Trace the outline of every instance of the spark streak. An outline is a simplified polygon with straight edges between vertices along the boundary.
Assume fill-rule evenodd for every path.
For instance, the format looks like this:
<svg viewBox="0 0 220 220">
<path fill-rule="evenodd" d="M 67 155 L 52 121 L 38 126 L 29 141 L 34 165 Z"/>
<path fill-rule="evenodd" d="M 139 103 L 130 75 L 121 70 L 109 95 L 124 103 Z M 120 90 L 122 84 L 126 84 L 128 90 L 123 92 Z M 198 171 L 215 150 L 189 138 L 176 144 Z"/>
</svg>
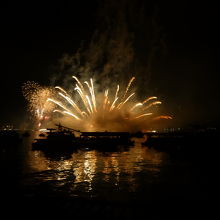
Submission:
<svg viewBox="0 0 220 220">
<path fill-rule="evenodd" d="M 152 113 L 146 113 L 135 117 L 135 119 L 136 119 L 147 116 L 154 114 Z"/>
<path fill-rule="evenodd" d="M 138 103 L 136 104 L 129 110 L 132 111 L 137 107 L 139 106 L 143 106 L 143 104 L 142 103 Z"/>
<path fill-rule="evenodd" d="M 129 82 L 125 92 L 123 98 L 125 98 L 128 91 L 132 83 L 135 79 L 135 77 L 132 77 Z"/>
<path fill-rule="evenodd" d="M 62 88 L 58 86 L 56 86 L 55 89 L 59 89 L 61 91 L 65 94 L 67 95 L 67 92 Z"/>
<path fill-rule="evenodd" d="M 120 103 L 117 107 L 119 110 L 132 96 L 136 93 L 132 93 L 125 101 Z"/>
</svg>

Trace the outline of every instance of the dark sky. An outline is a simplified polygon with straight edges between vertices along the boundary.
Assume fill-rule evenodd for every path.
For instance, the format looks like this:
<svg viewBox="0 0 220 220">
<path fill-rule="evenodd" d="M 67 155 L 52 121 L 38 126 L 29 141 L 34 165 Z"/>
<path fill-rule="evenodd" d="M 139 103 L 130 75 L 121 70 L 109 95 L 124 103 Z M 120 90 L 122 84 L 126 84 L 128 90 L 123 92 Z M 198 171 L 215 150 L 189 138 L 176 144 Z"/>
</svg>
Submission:
<svg viewBox="0 0 220 220">
<path fill-rule="evenodd" d="M 0 89 L 1 107 L 0 126 L 7 123 L 12 123 L 16 126 L 27 113 L 24 99 L 21 91 L 21 87 L 24 82 L 31 80 L 48 85 L 51 73 L 51 66 L 56 65 L 58 60 L 65 53 L 74 53 L 80 46 L 82 41 L 89 41 L 96 28 L 98 22 L 96 17 L 98 1 L 92 1 L 80 0 L 71 4 L 61 3 L 55 3 L 48 5 L 37 3 L 21 4 L 8 3 L 1 6 L 0 20 L 1 30 L 1 72 Z M 219 39 L 218 32 L 219 25 L 218 16 L 218 7 L 209 1 L 204 3 L 193 4 L 186 1 L 179 1 L 174 4 L 170 4 L 165 1 L 160 1 L 163 3 L 157 3 L 155 7 L 149 4 L 149 9 L 157 7 L 157 19 L 162 30 L 166 47 L 162 55 L 157 57 L 157 65 L 152 71 L 150 84 L 153 90 L 158 93 L 166 105 L 164 109 L 174 115 L 182 122 L 189 123 L 207 123 L 220 122 L 219 111 L 219 94 L 218 89 L 219 85 L 218 58 Z M 137 5 L 142 3 L 144 1 L 137 1 Z"/>
</svg>

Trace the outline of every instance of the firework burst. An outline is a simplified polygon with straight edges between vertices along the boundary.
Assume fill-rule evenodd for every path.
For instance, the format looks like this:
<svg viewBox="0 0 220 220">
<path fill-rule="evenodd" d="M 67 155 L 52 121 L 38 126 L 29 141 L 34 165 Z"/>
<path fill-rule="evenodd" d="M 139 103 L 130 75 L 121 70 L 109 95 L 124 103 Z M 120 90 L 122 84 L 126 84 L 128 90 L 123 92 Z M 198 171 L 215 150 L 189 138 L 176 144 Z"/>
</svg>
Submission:
<svg viewBox="0 0 220 220">
<path fill-rule="evenodd" d="M 41 122 L 49 119 L 50 112 L 54 109 L 54 105 L 51 103 L 47 102 L 47 100 L 49 97 L 54 96 L 55 92 L 54 88 L 49 87 L 45 87 L 41 86 L 37 83 L 32 81 L 29 81 L 23 84 L 22 91 L 24 96 L 28 102 L 28 109 L 32 114 L 32 115 L 36 120 L 39 127 L 41 126 Z"/>
<path fill-rule="evenodd" d="M 135 77 L 131 78 L 125 90 L 121 91 L 119 85 L 111 91 L 109 88 L 105 89 L 103 93 L 96 94 L 92 77 L 89 81 L 82 82 L 75 76 L 71 76 L 75 82 L 74 92 L 78 97 L 77 101 L 65 90 L 57 85 L 55 88 L 42 87 L 35 83 L 31 82 L 26 83 L 23 90 L 25 96 L 29 101 L 29 110 L 35 115 L 38 120 L 41 120 L 46 115 L 63 124 L 69 126 L 79 129 L 90 131 L 101 131 L 105 130 L 114 131 L 136 131 L 146 129 L 146 127 L 151 122 L 160 119 L 171 119 L 171 117 L 166 115 L 158 116 L 154 116 L 155 108 L 162 103 L 154 96 L 145 98 L 142 102 L 135 102 L 135 93 L 131 88 Z"/>
</svg>

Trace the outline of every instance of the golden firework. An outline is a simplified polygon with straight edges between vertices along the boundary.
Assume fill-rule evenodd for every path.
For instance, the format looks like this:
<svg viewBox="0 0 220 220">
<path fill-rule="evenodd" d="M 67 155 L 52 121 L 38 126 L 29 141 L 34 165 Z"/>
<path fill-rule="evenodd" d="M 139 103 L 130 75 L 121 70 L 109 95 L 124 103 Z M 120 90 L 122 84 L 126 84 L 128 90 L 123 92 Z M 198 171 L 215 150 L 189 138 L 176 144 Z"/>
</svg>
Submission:
<svg viewBox="0 0 220 220">
<path fill-rule="evenodd" d="M 135 102 L 135 92 L 131 91 L 131 86 L 136 77 L 132 77 L 129 81 L 124 93 L 122 90 L 120 95 L 119 93 L 120 87 L 118 84 L 114 93 L 113 90 L 111 96 L 109 88 L 105 89 L 103 94 L 96 94 L 96 93 L 92 77 L 89 81 L 82 83 L 76 76 L 72 76 L 76 83 L 74 88 L 75 94 L 74 98 L 64 89 L 58 86 L 54 88 L 47 87 L 43 87 L 33 82 L 27 82 L 24 86 L 23 92 L 25 97 L 29 100 L 29 110 L 40 120 L 44 117 L 44 114 L 49 114 L 52 118 L 54 113 L 61 123 L 77 128 L 80 128 L 86 130 L 108 130 L 119 131 L 126 130 L 130 131 L 135 130 L 141 130 L 145 128 L 147 123 L 159 119 L 171 119 L 171 116 L 154 116 L 154 111 L 153 107 L 161 104 L 161 101 L 153 101 L 158 98 L 154 96 L 145 98 L 142 102 Z M 61 114 L 58 117 L 57 114 Z"/>
</svg>

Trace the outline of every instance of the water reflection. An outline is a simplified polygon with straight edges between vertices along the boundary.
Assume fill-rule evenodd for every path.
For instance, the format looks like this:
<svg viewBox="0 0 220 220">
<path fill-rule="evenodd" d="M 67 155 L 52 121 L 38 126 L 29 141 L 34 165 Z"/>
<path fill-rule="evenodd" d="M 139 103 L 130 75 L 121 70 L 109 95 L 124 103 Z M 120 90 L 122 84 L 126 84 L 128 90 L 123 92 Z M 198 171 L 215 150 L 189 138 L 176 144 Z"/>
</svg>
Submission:
<svg viewBox="0 0 220 220">
<path fill-rule="evenodd" d="M 146 147 L 142 147 L 140 143 L 135 143 L 137 144 L 126 151 L 110 152 L 101 152 L 94 150 L 79 150 L 71 154 L 69 158 L 61 156 L 59 160 L 48 157 L 42 151 L 29 151 L 27 159 L 28 173 L 35 176 L 39 182 L 45 182 L 50 181 L 57 184 L 52 187 L 65 186 L 65 190 L 70 194 L 79 195 L 83 193 L 99 194 L 108 190 L 110 193 L 116 190 L 133 192 L 137 191 L 139 186 L 145 182 L 152 182 L 159 175 L 161 167 L 166 159 L 166 154 L 150 149 Z"/>
</svg>

